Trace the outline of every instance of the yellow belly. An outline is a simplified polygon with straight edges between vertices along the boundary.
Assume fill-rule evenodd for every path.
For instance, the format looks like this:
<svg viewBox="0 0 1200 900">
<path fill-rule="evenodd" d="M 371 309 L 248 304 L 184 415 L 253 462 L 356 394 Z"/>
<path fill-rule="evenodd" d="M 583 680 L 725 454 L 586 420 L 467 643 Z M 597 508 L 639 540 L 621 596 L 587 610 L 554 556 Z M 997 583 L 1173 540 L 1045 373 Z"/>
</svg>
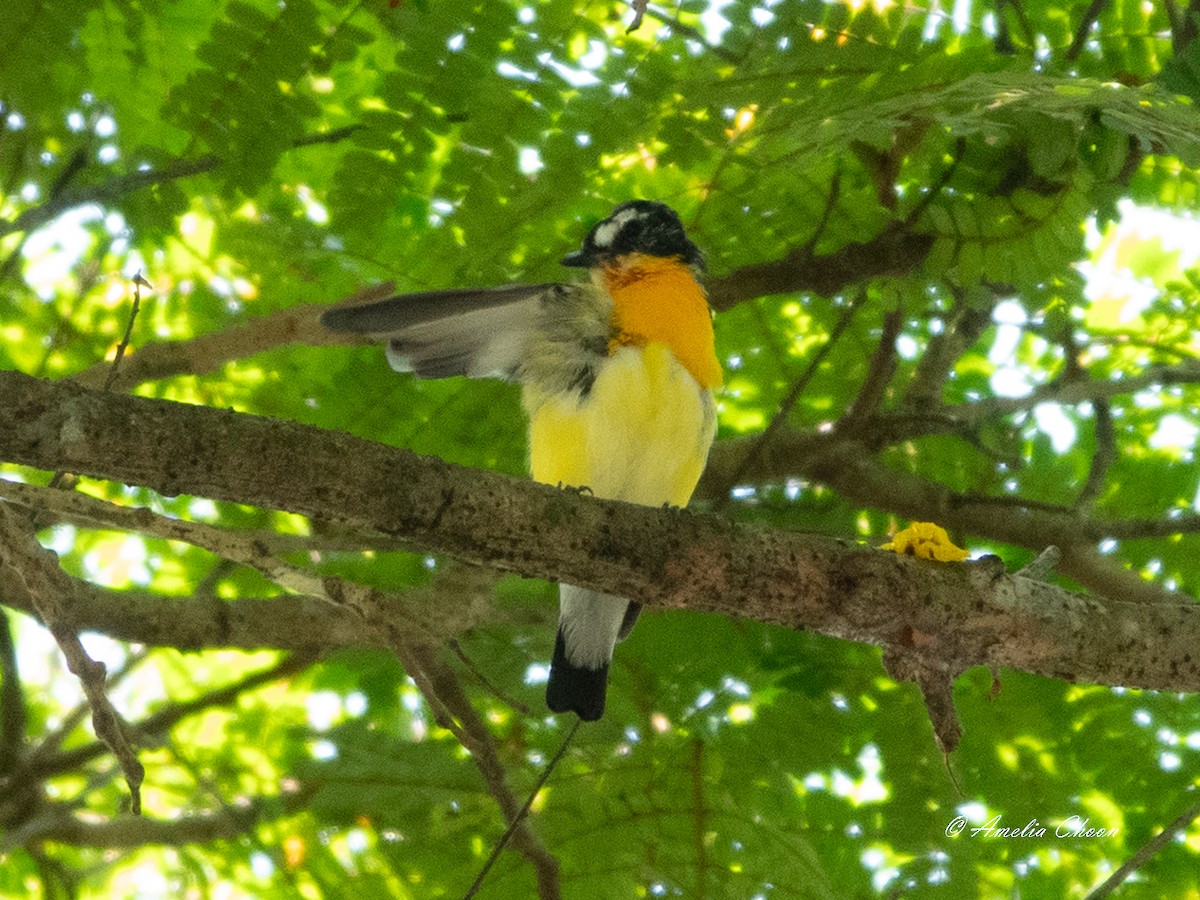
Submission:
<svg viewBox="0 0 1200 900">
<path fill-rule="evenodd" d="M 715 430 L 712 398 L 661 343 L 642 347 L 621 347 L 605 362 L 586 397 L 550 395 L 528 386 L 523 399 L 530 419 L 530 462 L 533 479 L 545 483 L 588 488 L 597 496 L 649 505 L 686 505 L 704 468 Z"/>
</svg>

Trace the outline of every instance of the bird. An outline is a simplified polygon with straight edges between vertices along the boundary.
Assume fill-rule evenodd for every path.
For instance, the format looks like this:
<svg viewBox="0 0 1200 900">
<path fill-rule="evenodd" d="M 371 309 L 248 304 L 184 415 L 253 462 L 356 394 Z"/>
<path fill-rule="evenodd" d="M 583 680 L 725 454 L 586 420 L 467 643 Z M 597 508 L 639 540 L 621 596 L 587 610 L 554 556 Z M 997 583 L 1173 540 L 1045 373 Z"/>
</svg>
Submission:
<svg viewBox="0 0 1200 900">
<path fill-rule="evenodd" d="M 597 497 L 651 506 L 686 506 L 702 473 L 716 430 L 716 393 L 724 378 L 715 350 L 712 312 L 700 280 L 706 267 L 701 252 L 688 237 L 678 213 L 662 202 L 638 199 L 622 203 L 587 232 L 580 247 L 562 258 L 563 266 L 588 270 L 587 281 L 437 290 L 396 296 L 356 306 L 333 306 L 320 319 L 328 329 L 384 340 L 390 367 L 422 378 L 493 377 L 520 383 L 528 428 L 530 473 L 536 482 L 585 490 Z M 609 668 L 617 642 L 627 636 L 642 609 L 637 601 L 562 583 L 557 633 L 546 689 L 546 704 L 553 713 L 574 712 L 582 721 L 597 721 L 604 714 Z"/>
</svg>

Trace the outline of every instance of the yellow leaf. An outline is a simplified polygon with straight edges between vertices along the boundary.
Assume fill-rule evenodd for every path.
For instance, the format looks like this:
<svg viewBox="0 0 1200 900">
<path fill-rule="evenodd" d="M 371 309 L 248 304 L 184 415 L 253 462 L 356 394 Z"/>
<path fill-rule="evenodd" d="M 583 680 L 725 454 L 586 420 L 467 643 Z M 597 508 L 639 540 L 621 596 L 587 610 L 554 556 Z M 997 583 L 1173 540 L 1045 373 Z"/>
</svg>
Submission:
<svg viewBox="0 0 1200 900">
<path fill-rule="evenodd" d="M 880 549 L 891 550 L 900 555 L 909 555 L 924 559 L 948 562 L 962 561 L 970 555 L 968 551 L 953 544 L 945 530 L 936 524 L 927 522 L 914 522 L 907 528 L 897 533 L 890 542 L 882 545 Z"/>
</svg>

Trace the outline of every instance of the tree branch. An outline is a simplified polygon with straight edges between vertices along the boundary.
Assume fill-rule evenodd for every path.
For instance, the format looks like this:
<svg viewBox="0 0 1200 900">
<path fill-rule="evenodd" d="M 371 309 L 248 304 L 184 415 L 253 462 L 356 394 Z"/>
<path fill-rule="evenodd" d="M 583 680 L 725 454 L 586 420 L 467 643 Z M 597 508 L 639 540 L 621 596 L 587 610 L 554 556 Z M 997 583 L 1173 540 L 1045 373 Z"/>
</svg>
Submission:
<svg viewBox="0 0 1200 900">
<path fill-rule="evenodd" d="M 16 232 L 34 230 L 73 208 L 92 203 L 100 204 L 111 203 L 126 195 L 153 185 L 176 180 L 214 170 L 222 163 L 215 155 L 210 154 L 191 160 L 179 160 L 159 168 L 134 171 L 91 186 L 62 192 L 41 205 L 29 208 L 11 221 L 0 221 L 0 237 Z"/>
<path fill-rule="evenodd" d="M 213 154 L 209 154 L 193 159 L 176 160 L 162 167 L 139 170 L 115 177 L 101 183 L 54 194 L 46 203 L 28 209 L 11 221 L 0 221 L 0 238 L 17 231 L 31 231 L 73 208 L 93 203 L 102 205 L 114 202 L 129 194 L 151 186 L 213 171 L 223 164 L 223 159 Z M 361 126 L 351 125 L 342 128 L 306 136 L 295 141 L 293 148 L 341 141 Z"/>
<path fill-rule="evenodd" d="M 91 659 L 81 643 L 71 618 L 69 600 L 72 593 L 70 581 L 58 566 L 56 557 L 37 543 L 31 525 L 12 507 L 0 506 L 0 555 L 7 569 L 11 569 L 63 653 L 68 669 L 79 679 L 92 711 L 92 724 L 96 736 L 110 747 L 118 760 L 130 790 L 131 808 L 135 815 L 141 813 L 140 788 L 144 775 L 144 769 L 128 740 L 123 723 L 106 696 L 106 670 L 104 664 Z"/>
<path fill-rule="evenodd" d="M 871 421 L 875 419 L 897 368 L 896 342 L 901 332 L 903 324 L 903 311 L 898 307 L 885 314 L 880 339 L 869 365 L 866 376 L 855 398 L 844 415 L 837 424 L 837 428 L 848 434 L 854 434 L 870 426 Z"/>
<path fill-rule="evenodd" d="M 848 286 L 883 275 L 904 275 L 920 267 L 933 244 L 932 236 L 913 232 L 903 225 L 897 224 L 888 227 L 868 241 L 851 243 L 830 254 L 815 256 L 807 246 L 798 248 L 778 260 L 741 267 L 726 275 L 710 279 L 707 285 L 710 302 L 716 311 L 723 311 L 745 301 L 761 296 L 805 291 L 825 296 L 833 296 Z"/>
<path fill-rule="evenodd" d="M 1060 570 L 1080 584 L 1102 595 L 1142 603 L 1180 602 L 1184 595 L 1167 591 L 1129 571 L 1089 546 L 1107 537 L 1144 537 L 1185 533 L 1200 525 L 1200 516 L 1185 514 L 1159 521 L 1092 520 L 1078 517 L 1069 508 L 1045 509 L 1017 498 L 968 496 L 909 471 L 888 467 L 875 460 L 866 444 L 835 432 L 827 433 L 784 431 L 759 452 L 745 477 L 763 480 L 802 476 L 826 484 L 850 502 L 895 513 L 911 519 L 933 519 L 952 531 L 984 537 L 1039 552 L 1051 543 L 1063 549 L 1064 555 Z M 755 446 L 754 435 L 721 442 L 714 447 L 695 496 L 700 499 L 717 499 L 725 478 Z"/>
<path fill-rule="evenodd" d="M 954 306 L 946 320 L 944 329 L 931 337 L 925 351 L 921 356 L 911 380 L 903 395 L 902 404 L 910 409 L 939 408 L 945 383 L 956 362 L 973 345 L 980 335 L 991 323 L 991 314 L 998 300 L 996 294 L 985 286 L 968 290 L 951 289 L 956 300 Z"/>
<path fill-rule="evenodd" d="M 807 244 L 777 260 L 740 268 L 726 275 L 710 279 L 707 286 L 711 306 L 720 311 L 764 295 L 802 291 L 831 296 L 849 286 L 879 275 L 900 275 L 918 268 L 933 243 L 929 236 L 910 232 L 902 225 L 894 225 L 868 241 L 849 244 L 831 254 L 816 256 Z M 328 308 L 328 304 L 301 304 L 285 308 L 225 330 L 182 341 L 149 343 L 126 358 L 112 385 L 120 391 L 148 381 L 184 374 L 203 375 L 214 371 L 226 363 L 291 343 L 319 346 L 362 342 L 359 338 L 334 335 L 318 323 L 318 316 Z M 98 363 L 74 376 L 75 381 L 86 386 L 102 386 L 110 373 L 109 363 Z M 364 301 L 385 296 L 395 288 L 391 282 L 371 286 L 352 296 L 353 300 Z"/>
<path fill-rule="evenodd" d="M 20 762 L 26 734 L 27 714 L 8 617 L 0 610 L 0 691 L 0 781 Z"/>
<path fill-rule="evenodd" d="M 420 671 L 426 684 L 423 690 L 457 720 L 456 735 L 480 772 L 488 791 L 496 801 L 506 823 L 516 822 L 523 806 L 511 789 L 492 734 L 471 704 L 453 670 L 440 659 L 434 647 L 415 648 L 413 662 Z M 511 836 L 513 846 L 533 865 L 540 900 L 558 900 L 561 896 L 559 863 L 531 830 L 528 819 L 522 818 L 517 824 Z"/>
<path fill-rule="evenodd" d="M 343 647 L 393 648 L 390 632 L 381 621 L 366 621 L 342 607 L 308 597 L 284 596 L 227 601 L 212 597 L 171 597 L 140 591 L 113 591 L 70 577 L 73 590 L 70 600 L 71 620 L 80 631 L 97 631 L 120 641 L 187 650 L 226 648 L 257 650 L 266 648 L 304 653 Z M 461 565 L 441 574 L 431 585 L 410 589 L 399 597 L 378 593 L 374 602 L 380 616 L 402 631 L 448 639 L 490 619 L 492 613 L 490 588 L 495 579 L 494 573 Z M 41 619 L 30 597 L 14 585 L 13 574 L 6 567 L 0 568 L 0 603 Z"/>
<path fill-rule="evenodd" d="M 227 705 L 243 694 L 301 671 L 313 663 L 318 656 L 312 651 L 294 654 L 273 666 L 250 675 L 229 685 L 209 691 L 190 700 L 172 703 L 139 722 L 127 725 L 130 738 L 138 743 L 165 733 L 186 718 L 214 707 Z M 107 752 L 108 748 L 101 741 L 63 751 L 40 752 L 35 749 L 7 782 L 39 782 L 59 774 L 75 771 L 91 760 Z M 0 781 L 0 790 L 6 786 L 4 781 Z"/>
<path fill-rule="evenodd" d="M 1071 44 L 1065 54 L 1065 59 L 1069 62 L 1075 62 L 1082 52 L 1092 28 L 1096 23 L 1107 5 L 1108 0 L 1092 0 L 1077 27 Z"/>
<path fill-rule="evenodd" d="M 1200 364 L 1192 362 L 1175 366 L 1150 366 L 1140 374 L 1123 378 L 1103 379 L 1078 378 L 1074 379 L 1058 379 L 1041 386 L 1024 397 L 993 397 L 973 403 L 944 407 L 938 412 L 961 422 L 976 423 L 992 417 L 1003 416 L 1030 409 L 1042 403 L 1053 403 L 1071 405 L 1137 393 L 1148 388 L 1181 384 L 1200 384 Z"/>
<path fill-rule="evenodd" d="M 1075 501 L 1075 507 L 1081 514 L 1089 512 L 1104 490 L 1109 469 L 1119 458 L 1114 427 L 1109 403 L 1107 399 L 1098 399 L 1093 403 L 1094 437 L 1096 445 L 1092 458 L 1087 478 Z"/>
<path fill-rule="evenodd" d="M 866 293 L 861 291 L 844 307 L 827 339 L 812 356 L 804 370 L 792 385 L 764 430 L 756 436 L 755 443 L 717 492 L 716 509 L 721 509 L 728 501 L 732 490 L 748 470 L 752 467 L 763 447 L 767 446 L 775 435 L 783 426 L 796 403 L 820 368 L 826 357 L 840 339 L 865 301 Z"/>
<path fill-rule="evenodd" d="M 83 847 L 138 848 L 151 844 L 178 846 L 234 838 L 246 833 L 270 810 L 284 816 L 289 808 L 300 806 L 295 797 L 280 805 L 278 798 L 263 798 L 240 807 L 229 807 L 219 812 L 207 813 L 171 820 L 157 820 L 144 817 L 122 817 L 106 821 L 86 822 L 76 817 L 68 810 L 52 809 L 7 835 L 1 848 L 46 841 L 51 841 Z"/>
<path fill-rule="evenodd" d="M 71 490 L 60 490 L 0 479 L 0 498 L 28 509 L 56 522 L 67 522 L 85 528 L 132 531 L 189 544 L 207 549 L 229 561 L 238 559 L 238 553 L 253 556 L 291 554 L 311 554 L 315 552 L 345 552 L 356 553 L 366 550 L 395 550 L 395 540 L 375 534 L 352 532 L 337 534 L 283 534 L 270 530 L 235 530 L 154 513 L 149 508 L 121 505 Z"/>
<path fill-rule="evenodd" d="M 325 304 L 299 304 L 250 320 L 237 326 L 184 341 L 158 342 L 147 344 L 128 356 L 113 383 L 114 389 L 124 390 L 146 381 L 168 378 L 180 374 L 202 375 L 216 371 L 224 364 L 292 343 L 314 346 L 350 343 L 347 339 L 334 334 L 319 324 L 317 317 L 329 307 Z M 103 385 L 111 367 L 102 361 L 73 376 L 78 383 L 92 387 Z M 390 292 L 391 284 L 374 286 L 363 295 Z"/>
<path fill-rule="evenodd" d="M 1123 864 L 1104 881 L 1089 893 L 1084 900 L 1100 900 L 1107 897 L 1172 840 L 1200 817 L 1200 801 L 1196 801 L 1182 812 L 1160 832 L 1145 843 Z"/>
<path fill-rule="evenodd" d="M 1200 606 L 1193 603 L 1138 604 L 1116 597 L 1104 605 L 1059 588 L 976 564 L 934 564 L 827 538 L 763 530 L 705 516 L 607 501 L 495 474 L 470 470 L 344 435 L 227 411 L 103 393 L 2 371 L 0 388 L 0 459 L 142 485 L 168 494 L 187 493 L 310 515 L 379 531 L 411 545 L 524 575 L 560 580 L 662 607 L 717 612 L 904 650 L 912 630 L 930 637 L 922 651 L 954 673 L 973 665 L 1006 666 L 1073 681 L 1200 692 Z M 380 490 L 380 473 L 387 473 L 387 490 Z"/>
</svg>

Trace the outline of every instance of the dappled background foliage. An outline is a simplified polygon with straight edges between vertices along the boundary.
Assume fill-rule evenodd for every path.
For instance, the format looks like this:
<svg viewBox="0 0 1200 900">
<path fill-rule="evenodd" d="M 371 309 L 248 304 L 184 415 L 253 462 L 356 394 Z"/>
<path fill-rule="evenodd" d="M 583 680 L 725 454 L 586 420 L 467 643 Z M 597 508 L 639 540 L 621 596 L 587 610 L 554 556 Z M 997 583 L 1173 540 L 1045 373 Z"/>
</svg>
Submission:
<svg viewBox="0 0 1200 900">
<path fill-rule="evenodd" d="M 942 521 L 962 544 L 1018 567 L 1050 543 L 1064 548 L 1063 578 L 1111 598 L 1170 603 L 1200 591 L 1196 465 L 1200 230 L 1192 219 L 1200 170 L 1200 50 L 1195 9 L 1167 2 L 690 2 L 635 13 L 608 2 L 13 0 L 0 17 L 0 367 L 102 385 L 129 318 L 134 273 L 149 280 L 114 389 L 296 420 L 511 474 L 524 473 L 524 428 L 514 387 L 494 382 L 419 382 L 389 374 L 378 348 L 334 346 L 311 325 L 313 309 L 385 280 L 407 290 L 562 278 L 557 262 L 614 203 L 642 196 L 672 203 L 707 256 L 725 382 L 717 447 L 696 505 L 767 526 L 880 543 L 909 517 Z M 525 897 L 559 880 L 565 897 L 1082 896 L 1190 804 L 1200 757 L 1200 704 L 1194 699 L 973 670 L 957 681 L 963 743 L 943 758 L 916 688 L 887 678 L 876 649 L 717 616 L 650 613 L 618 651 L 606 719 L 582 730 L 530 816 L 537 844 L 503 856 L 482 896 Z M 4 733 L 0 756 L 0 893 L 15 896 L 461 896 L 504 826 L 488 752 L 515 796 L 526 793 L 566 732 L 540 701 L 553 635 L 553 587 L 512 579 L 461 588 L 448 561 L 380 547 L 368 559 L 296 516 L 80 479 L 77 490 L 175 517 L 300 539 L 280 546 L 290 562 L 399 592 L 427 586 L 464 625 L 434 655 L 478 720 L 469 740 L 438 725 L 429 697 L 389 650 L 331 646 L 324 655 L 144 646 L 89 632 L 84 645 L 111 668 L 113 700 L 142 750 L 146 817 L 168 821 L 155 833 L 118 829 L 127 792 L 115 761 L 94 743 L 78 685 L 35 620 L 10 611 L 2 635 Z M 113 591 L 236 603 L 281 592 L 258 573 L 185 543 L 61 520 L 40 532 L 68 572 Z M 1188 824 L 1124 887 L 1125 896 L 1195 896 L 1200 828 Z M 1045 839 L 946 836 L 958 814 L 1051 825 Z M 1056 839 L 1052 827 L 1072 815 L 1116 836 Z M 49 474 L 7 465 L 4 477 L 44 484 Z"/>
</svg>

